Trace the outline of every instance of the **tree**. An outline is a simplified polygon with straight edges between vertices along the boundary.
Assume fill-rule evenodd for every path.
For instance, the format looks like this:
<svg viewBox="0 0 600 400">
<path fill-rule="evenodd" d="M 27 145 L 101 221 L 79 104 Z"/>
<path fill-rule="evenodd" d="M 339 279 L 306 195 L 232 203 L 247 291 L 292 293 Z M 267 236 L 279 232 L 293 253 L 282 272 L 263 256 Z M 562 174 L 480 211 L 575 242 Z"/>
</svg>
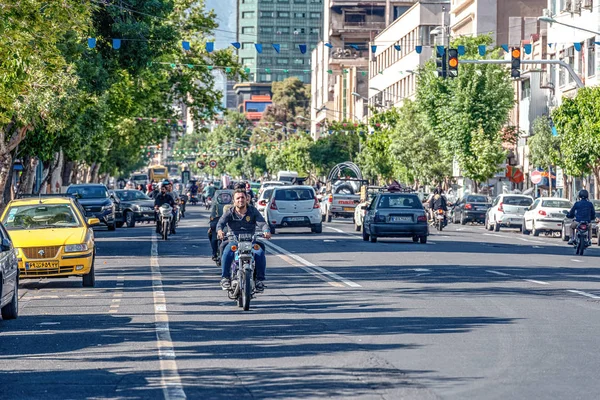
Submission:
<svg viewBox="0 0 600 400">
<path fill-rule="evenodd" d="M 558 165 L 562 167 L 560 149 L 560 138 L 553 135 L 549 120 L 547 116 L 540 116 L 533 121 L 533 136 L 528 140 L 529 152 L 529 159 L 532 165 L 552 171 L 554 167 Z M 551 184 L 551 177 L 549 181 Z"/>
</svg>

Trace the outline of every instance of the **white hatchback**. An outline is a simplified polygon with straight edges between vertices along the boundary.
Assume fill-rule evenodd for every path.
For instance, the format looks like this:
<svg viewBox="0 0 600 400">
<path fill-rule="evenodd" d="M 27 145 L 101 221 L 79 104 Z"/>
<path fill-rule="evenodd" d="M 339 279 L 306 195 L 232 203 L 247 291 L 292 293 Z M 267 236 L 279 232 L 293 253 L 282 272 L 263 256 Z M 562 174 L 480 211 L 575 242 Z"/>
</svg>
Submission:
<svg viewBox="0 0 600 400">
<path fill-rule="evenodd" d="M 558 232 L 562 231 L 563 222 L 568 212 L 572 206 L 571 202 L 565 199 L 546 197 L 542 197 L 535 200 L 531 207 L 525 213 L 522 231 L 525 235 L 531 232 L 534 236 L 538 236 L 540 232 Z"/>
<path fill-rule="evenodd" d="M 518 228 L 520 229 L 523 223 L 523 218 L 524 214 L 533 202 L 532 198 L 524 195 L 508 194 L 501 194 L 494 199 L 491 206 L 486 215 L 485 225 L 488 230 L 500 231 L 500 227 Z"/>
<path fill-rule="evenodd" d="M 322 227 L 320 205 L 314 190 L 311 186 L 279 186 L 273 188 L 273 192 L 269 198 L 264 211 L 265 220 L 269 223 L 272 235 L 275 233 L 276 228 L 297 227 L 310 227 L 312 232 L 317 233 L 322 233 Z"/>
</svg>

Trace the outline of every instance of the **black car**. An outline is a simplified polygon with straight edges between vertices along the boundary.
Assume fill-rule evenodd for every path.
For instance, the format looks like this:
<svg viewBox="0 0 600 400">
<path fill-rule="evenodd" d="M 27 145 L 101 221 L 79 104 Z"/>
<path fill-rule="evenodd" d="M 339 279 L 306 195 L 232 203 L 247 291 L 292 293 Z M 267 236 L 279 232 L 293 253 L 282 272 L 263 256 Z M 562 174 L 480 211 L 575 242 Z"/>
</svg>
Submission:
<svg viewBox="0 0 600 400">
<path fill-rule="evenodd" d="M 456 203 L 453 210 L 452 222 L 464 225 L 468 222 L 484 223 L 485 221 L 487 211 L 491 204 L 488 197 L 481 195 L 467 195 Z"/>
<path fill-rule="evenodd" d="M 87 217 L 94 217 L 99 219 L 103 224 L 107 225 L 109 231 L 113 231 L 116 229 L 115 208 L 114 204 L 109 195 L 107 187 L 102 184 L 76 184 L 68 186 L 67 194 L 71 194 L 77 197 L 77 199 L 85 211 Z"/>
<path fill-rule="evenodd" d="M 0 310 L 3 320 L 16 319 L 18 315 L 18 293 L 19 273 L 17 257 L 16 253 L 9 236 L 4 227 L 0 223 Z"/>
<path fill-rule="evenodd" d="M 115 217 L 117 227 L 122 227 L 125 223 L 131 228 L 135 226 L 136 222 L 145 221 L 155 221 L 154 205 L 154 201 L 147 196 L 143 192 L 136 190 L 113 190 L 111 194 L 115 203 Z"/>
</svg>

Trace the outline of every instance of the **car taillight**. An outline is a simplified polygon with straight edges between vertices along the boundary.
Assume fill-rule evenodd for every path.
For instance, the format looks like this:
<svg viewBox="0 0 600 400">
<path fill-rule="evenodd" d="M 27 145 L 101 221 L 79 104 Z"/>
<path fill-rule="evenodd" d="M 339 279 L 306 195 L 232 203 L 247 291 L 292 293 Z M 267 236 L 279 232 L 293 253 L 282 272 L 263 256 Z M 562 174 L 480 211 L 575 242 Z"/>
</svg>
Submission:
<svg viewBox="0 0 600 400">
<path fill-rule="evenodd" d="M 274 198 L 272 202 L 271 201 L 270 209 L 273 210 L 277 210 L 278 208 L 276 204 L 276 202 Z"/>
<path fill-rule="evenodd" d="M 376 222 L 386 222 L 386 220 L 385 216 L 379 215 L 375 215 L 374 220 Z"/>
<path fill-rule="evenodd" d="M 503 204 L 501 201 L 498 206 L 498 210 L 499 212 L 503 212 L 504 211 L 503 208 Z"/>
<path fill-rule="evenodd" d="M 465 209 L 470 210 L 472 209 L 472 205 L 470 204 L 466 204 L 465 207 Z"/>
<path fill-rule="evenodd" d="M 422 215 L 420 216 L 418 216 L 417 219 L 418 222 L 427 222 L 427 217 Z"/>
<path fill-rule="evenodd" d="M 267 203 L 266 200 L 261 200 L 260 202 L 259 200 L 259 205 L 264 206 L 266 206 Z"/>
<path fill-rule="evenodd" d="M 588 228 L 586 224 L 580 224 L 579 227 L 579 229 L 583 230 L 587 230 L 587 228 Z"/>
<path fill-rule="evenodd" d="M 314 204 L 313 208 L 315 209 L 319 209 L 320 207 L 320 205 L 317 197 L 315 197 L 314 200 Z"/>
<path fill-rule="evenodd" d="M 540 215 L 545 216 L 547 215 L 546 211 L 542 210 L 539 210 L 538 213 Z"/>
<path fill-rule="evenodd" d="M 332 203 L 333 201 L 333 196 L 331 195 L 329 195 L 328 200 L 329 203 Z"/>
</svg>

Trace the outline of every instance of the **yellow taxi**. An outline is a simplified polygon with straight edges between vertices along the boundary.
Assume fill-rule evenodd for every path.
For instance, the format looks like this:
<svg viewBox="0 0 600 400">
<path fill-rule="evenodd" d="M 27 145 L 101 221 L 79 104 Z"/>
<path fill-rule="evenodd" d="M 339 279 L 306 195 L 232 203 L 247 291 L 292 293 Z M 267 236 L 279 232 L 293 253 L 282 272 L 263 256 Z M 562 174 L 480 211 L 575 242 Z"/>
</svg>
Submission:
<svg viewBox="0 0 600 400">
<path fill-rule="evenodd" d="M 96 218 L 86 219 L 83 210 L 74 198 L 66 197 L 39 196 L 41 197 L 14 200 L 9 203 L 2 214 L 1 219 L 13 242 L 14 247 L 18 249 L 18 262 L 21 279 L 49 277 L 83 276 L 83 287 L 93 287 L 95 283 L 94 265 L 95 253 L 94 233 L 91 227 L 101 222 Z"/>
</svg>

